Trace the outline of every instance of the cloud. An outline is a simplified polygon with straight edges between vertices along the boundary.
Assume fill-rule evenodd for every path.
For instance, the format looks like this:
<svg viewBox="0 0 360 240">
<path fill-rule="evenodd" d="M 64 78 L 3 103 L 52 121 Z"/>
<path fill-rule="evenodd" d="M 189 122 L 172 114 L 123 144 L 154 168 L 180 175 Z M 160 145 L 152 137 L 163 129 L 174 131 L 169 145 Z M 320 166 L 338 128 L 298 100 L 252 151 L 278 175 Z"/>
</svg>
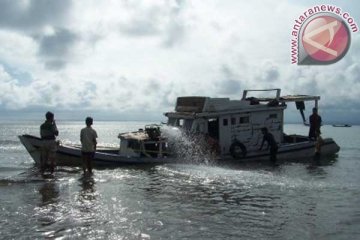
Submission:
<svg viewBox="0 0 360 240">
<path fill-rule="evenodd" d="M 29 103 L 36 101 L 34 98 L 35 93 L 32 89 L 28 89 L 26 85 L 20 85 L 19 81 L 11 76 L 5 69 L 1 64 L 0 66 L 0 90 L 1 88 L 0 97 L 0 104 L 3 108 L 12 110 L 17 109 L 23 109 L 29 106 Z"/>
<path fill-rule="evenodd" d="M 129 1 L 122 5 L 126 10 L 122 13 L 126 16 L 119 21 L 119 28 L 120 32 L 131 37 L 158 37 L 162 42 L 163 46 L 167 47 L 171 47 L 182 40 L 186 32 L 184 24 L 185 20 L 182 15 L 186 8 L 186 5 L 184 1 L 162 1 L 154 2 L 150 4 L 145 1 Z"/>
<path fill-rule="evenodd" d="M 6 0 L 2 0 L 0 3 L 0 26 L 26 32 L 38 30 L 47 25 L 51 25 L 60 23 L 66 16 L 68 11 L 71 6 L 71 0 L 58 1 L 36 0 L 28 0 L 18 1 Z"/>
<path fill-rule="evenodd" d="M 312 94 L 321 95 L 320 106 L 329 111 L 342 109 L 360 113 L 357 97 L 360 93 L 359 83 L 360 67 L 360 39 L 357 33 L 353 33 L 351 46 L 345 58 L 335 64 L 327 66 L 291 66 L 290 57 L 291 30 L 295 20 L 310 4 L 268 0 L 258 3 L 239 1 L 152 1 L 140 0 L 118 1 L 29 1 L 0 1 L 0 60 L 1 68 L 0 83 L 2 91 L 0 97 L 0 109 L 26 110 L 51 108 L 58 111 L 93 111 L 123 116 L 154 116 L 173 109 L 177 97 L 187 95 L 240 98 L 243 89 L 282 88 L 283 94 Z M 344 5 L 344 9 L 354 16 L 358 15 Z"/>
<path fill-rule="evenodd" d="M 62 68 L 66 65 L 71 49 L 75 43 L 77 39 L 77 35 L 66 29 L 55 29 L 54 33 L 50 35 L 45 35 L 40 37 L 39 42 L 39 53 L 40 57 L 44 59 L 46 68 L 52 70 L 57 70 Z"/>
<path fill-rule="evenodd" d="M 280 77 L 281 75 L 281 70 L 277 65 L 270 61 L 265 61 L 265 62 L 258 64 L 260 65 L 258 69 L 254 78 L 254 83 L 255 81 L 256 85 L 260 85 L 264 88 L 279 88 L 278 84 L 282 81 Z"/>
<path fill-rule="evenodd" d="M 240 92 L 241 91 L 241 87 L 240 80 L 236 79 L 236 77 L 235 75 L 227 66 L 223 66 L 222 68 L 223 76 L 223 80 L 222 78 L 220 82 L 218 82 L 218 92 L 219 94 L 228 95 L 232 95 Z"/>
<path fill-rule="evenodd" d="M 20 33 L 34 40 L 38 45 L 39 55 L 44 63 L 45 67 L 50 70 L 58 70 L 64 67 L 67 63 L 66 54 L 69 54 L 71 46 L 76 42 L 76 35 L 66 28 L 57 26 L 66 24 L 67 17 L 71 8 L 71 1 L 57 1 L 37 0 L 11 1 L 5 0 L 0 2 L 0 27 Z"/>
</svg>

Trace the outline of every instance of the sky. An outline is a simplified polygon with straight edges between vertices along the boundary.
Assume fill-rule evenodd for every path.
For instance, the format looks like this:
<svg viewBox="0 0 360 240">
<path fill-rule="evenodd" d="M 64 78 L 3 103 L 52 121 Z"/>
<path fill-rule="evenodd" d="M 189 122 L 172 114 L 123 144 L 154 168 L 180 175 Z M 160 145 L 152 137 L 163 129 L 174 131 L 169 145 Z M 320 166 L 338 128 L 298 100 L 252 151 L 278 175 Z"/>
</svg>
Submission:
<svg viewBox="0 0 360 240">
<path fill-rule="evenodd" d="M 163 112 L 173 111 L 177 97 L 192 95 L 241 99 L 243 89 L 282 88 L 282 94 L 312 94 L 321 96 L 319 112 L 327 122 L 360 123 L 360 37 L 359 32 L 351 32 L 351 45 L 345 57 L 336 63 L 324 66 L 309 65 L 303 66 L 291 63 L 291 33 L 296 19 L 309 8 L 318 4 L 332 4 L 349 13 L 356 23 L 360 25 L 360 2 L 355 0 L 347 1 L 325 1 L 263 0 L 248 1 L 234 0 L 208 0 L 204 1 L 176 0 L 115 0 L 111 1 L 79 0 L 50 1 L 46 0 L 0 0 L 0 113 L 2 118 L 43 118 L 46 111 L 54 111 L 56 119 L 83 119 L 89 115 L 102 120 L 152 120 L 163 119 Z M 306 108 L 308 114 L 311 108 Z"/>
</svg>

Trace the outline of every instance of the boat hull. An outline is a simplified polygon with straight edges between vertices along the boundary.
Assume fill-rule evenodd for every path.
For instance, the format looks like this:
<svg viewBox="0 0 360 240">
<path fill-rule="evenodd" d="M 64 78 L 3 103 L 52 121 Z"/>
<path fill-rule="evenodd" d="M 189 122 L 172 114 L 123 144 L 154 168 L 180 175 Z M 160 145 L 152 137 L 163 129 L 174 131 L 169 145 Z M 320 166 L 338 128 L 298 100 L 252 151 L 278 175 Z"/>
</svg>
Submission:
<svg viewBox="0 0 360 240">
<path fill-rule="evenodd" d="M 135 157 L 130 157 L 114 153 L 114 149 L 107 151 L 97 151 L 94 156 L 93 163 L 94 167 L 114 167 L 124 165 L 151 164 L 160 164 L 164 163 L 175 162 L 176 159 L 167 157 L 161 158 Z M 56 164 L 59 166 L 82 166 L 81 149 L 77 147 L 66 145 L 62 145 L 60 144 L 57 149 L 56 154 Z M 19 138 L 21 142 L 34 160 L 36 164 L 40 164 L 42 142 L 40 138 L 34 136 L 28 135 L 20 135 Z"/>
<path fill-rule="evenodd" d="M 312 159 L 315 155 L 315 141 L 303 141 L 305 142 L 280 144 L 277 154 L 277 160 L 282 161 L 291 161 L 307 159 L 306 160 Z M 321 157 L 328 156 L 333 156 L 339 152 L 340 148 L 333 139 L 329 138 L 325 138 L 321 148 Z M 236 159 L 242 161 L 265 161 L 270 159 L 269 150 L 261 150 L 263 151 L 250 152 L 244 157 Z M 225 159 L 230 160 L 235 160 L 230 155 L 226 155 Z"/>
<path fill-rule="evenodd" d="M 161 157 L 157 158 L 143 157 L 130 157 L 116 153 L 114 153 L 114 149 L 110 151 L 96 151 L 93 162 L 95 167 L 114 167 L 124 165 L 151 164 L 175 163 L 180 162 L 179 159 L 171 157 Z M 277 159 L 281 161 L 304 159 L 310 159 L 314 157 L 315 142 L 311 141 L 304 141 L 306 142 L 283 144 L 280 145 L 277 155 Z M 59 144 L 56 154 L 56 164 L 60 166 L 82 166 L 81 149 L 77 147 Z M 40 164 L 42 140 L 37 137 L 29 135 L 21 135 L 19 138 L 21 142 L 25 147 L 35 162 L 35 163 Z M 249 152 L 246 156 L 239 159 L 235 159 L 228 155 L 221 156 L 218 160 L 219 162 L 228 160 L 237 161 L 265 161 L 269 160 L 269 151 L 263 150 L 264 151 Z M 321 156 L 328 156 L 335 155 L 341 148 L 330 138 L 324 140 L 321 151 Z M 186 162 L 185 158 L 182 162 Z"/>
</svg>

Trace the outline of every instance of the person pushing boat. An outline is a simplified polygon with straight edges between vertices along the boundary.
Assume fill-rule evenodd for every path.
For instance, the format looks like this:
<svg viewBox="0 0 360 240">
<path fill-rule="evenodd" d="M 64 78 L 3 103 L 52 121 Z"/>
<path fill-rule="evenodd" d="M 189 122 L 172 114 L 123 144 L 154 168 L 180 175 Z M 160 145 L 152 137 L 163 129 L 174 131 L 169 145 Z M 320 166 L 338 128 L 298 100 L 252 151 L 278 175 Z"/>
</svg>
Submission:
<svg viewBox="0 0 360 240">
<path fill-rule="evenodd" d="M 263 144 L 264 146 L 265 141 L 267 142 L 268 146 L 267 148 L 271 147 L 270 148 L 270 160 L 273 165 L 275 165 L 277 160 L 277 156 L 278 146 L 275 140 L 273 135 L 270 133 L 266 127 L 260 128 L 263 135 L 263 139 L 260 147 L 259 150 L 262 150 Z"/>
</svg>

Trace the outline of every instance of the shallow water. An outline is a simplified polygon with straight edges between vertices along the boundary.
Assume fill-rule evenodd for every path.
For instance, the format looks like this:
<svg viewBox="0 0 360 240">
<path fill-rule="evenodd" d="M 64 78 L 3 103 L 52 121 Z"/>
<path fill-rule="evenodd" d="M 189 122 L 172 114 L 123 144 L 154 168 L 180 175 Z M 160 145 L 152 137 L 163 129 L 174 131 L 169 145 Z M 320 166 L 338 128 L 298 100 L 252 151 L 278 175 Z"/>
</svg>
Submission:
<svg viewBox="0 0 360 240">
<path fill-rule="evenodd" d="M 321 166 L 313 166 L 308 163 L 289 162 L 274 168 L 265 163 L 225 165 L 172 164 L 106 169 L 96 169 L 93 178 L 83 178 L 80 168 L 59 167 L 54 177 L 41 177 L 27 152 L 21 145 L 16 136 L 23 133 L 38 134 L 40 122 L 0 122 L 0 239 L 30 239 L 39 238 L 62 239 L 357 239 L 360 233 L 360 166 L 359 127 L 343 128 L 323 127 L 323 135 L 333 137 L 342 148 L 337 158 L 321 159 Z M 113 146 L 118 144 L 117 133 L 128 130 L 134 130 L 144 126 L 144 122 L 95 122 L 94 126 L 99 136 L 99 144 Z M 84 126 L 82 122 L 58 122 L 61 140 L 65 142 L 79 143 L 79 131 Z M 307 128 L 300 125 L 286 125 L 287 133 L 306 133 Z"/>
</svg>

